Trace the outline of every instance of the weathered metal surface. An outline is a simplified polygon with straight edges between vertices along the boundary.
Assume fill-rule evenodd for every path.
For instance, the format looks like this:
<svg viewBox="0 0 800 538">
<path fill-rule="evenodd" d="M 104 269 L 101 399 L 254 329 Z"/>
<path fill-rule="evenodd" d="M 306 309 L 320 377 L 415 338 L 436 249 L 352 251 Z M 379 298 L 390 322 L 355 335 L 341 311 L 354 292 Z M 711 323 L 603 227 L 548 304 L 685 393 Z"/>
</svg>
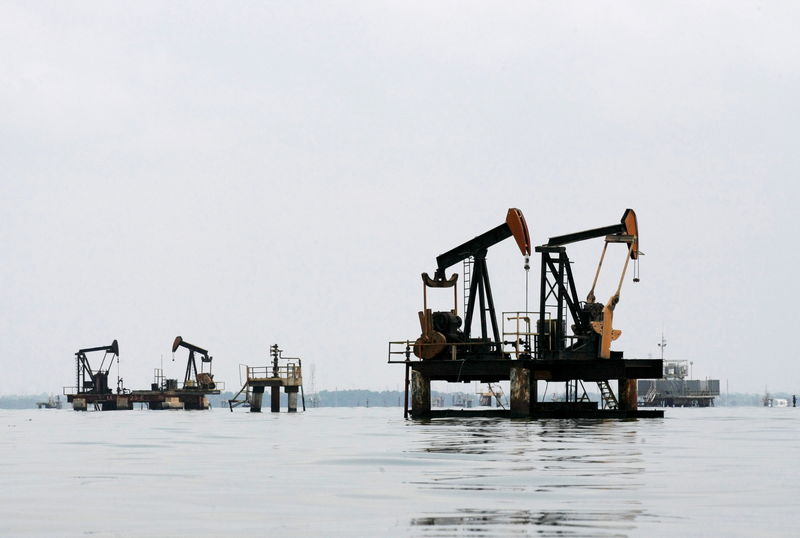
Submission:
<svg viewBox="0 0 800 538">
<path fill-rule="evenodd" d="M 638 408 L 637 385 L 637 379 L 621 379 L 619 382 L 619 408 L 630 411 L 636 410 Z"/>
<path fill-rule="evenodd" d="M 254 386 L 250 398 L 250 412 L 261 412 L 264 390 L 264 386 Z"/>
<path fill-rule="evenodd" d="M 184 387 L 192 386 L 196 386 L 200 388 L 212 390 L 216 388 L 211 371 L 211 365 L 213 358 L 209 354 L 207 350 L 187 342 L 183 340 L 181 336 L 177 336 L 174 340 L 172 347 L 172 352 L 175 353 L 179 347 L 183 347 L 189 350 L 184 381 Z M 201 369 L 198 371 L 195 358 L 195 353 L 201 356 Z M 209 372 L 202 372 L 203 364 L 208 363 Z"/>
<path fill-rule="evenodd" d="M 431 410 L 430 387 L 430 378 L 418 371 L 414 370 L 411 377 L 412 391 L 411 399 L 412 403 L 411 413 L 412 417 L 423 416 L 427 415 Z"/>
<path fill-rule="evenodd" d="M 510 369 L 510 387 L 511 391 L 510 398 L 510 411 L 512 417 L 523 417 L 529 415 L 531 406 L 531 382 L 530 369 L 524 368 L 516 367 Z"/>
<path fill-rule="evenodd" d="M 182 403 L 185 409 L 209 409 L 209 404 L 206 394 L 219 394 L 219 390 L 210 391 L 194 390 L 154 391 L 133 391 L 122 394 L 67 394 L 67 401 L 73 403 L 73 409 L 84 410 L 91 406 L 96 406 L 103 410 L 133 409 L 135 403 L 146 404 L 152 410 L 172 408 L 169 403 L 165 406 L 165 402 L 172 402 L 177 401 Z"/>
<path fill-rule="evenodd" d="M 237 406 L 250 404 L 251 412 L 260 412 L 265 388 L 270 387 L 270 407 L 272 412 L 280 412 L 280 388 L 284 387 L 285 392 L 289 395 L 290 411 L 295 412 L 297 408 L 297 393 L 303 391 L 302 370 L 302 361 L 298 358 L 286 358 L 282 356 L 282 351 L 276 343 L 270 347 L 271 364 L 266 366 L 246 367 L 246 381 L 234 398 L 228 400 L 230 410 Z M 305 404 L 303 400 L 303 410 L 305 410 Z M 244 394 L 244 399 L 240 398 Z"/>
</svg>

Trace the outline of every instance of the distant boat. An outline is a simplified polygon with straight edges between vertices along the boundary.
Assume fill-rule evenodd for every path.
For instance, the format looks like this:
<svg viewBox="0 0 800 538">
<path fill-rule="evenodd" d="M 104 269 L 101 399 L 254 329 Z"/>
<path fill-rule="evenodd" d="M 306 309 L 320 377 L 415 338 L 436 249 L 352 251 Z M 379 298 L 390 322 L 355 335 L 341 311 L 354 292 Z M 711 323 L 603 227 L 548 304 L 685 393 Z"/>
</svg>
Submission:
<svg viewBox="0 0 800 538">
<path fill-rule="evenodd" d="M 788 407 L 788 400 L 781 398 L 765 398 L 764 403 L 764 407 Z"/>
<path fill-rule="evenodd" d="M 62 409 L 62 403 L 59 396 L 53 397 L 55 396 L 50 395 L 47 402 L 37 402 L 37 408 L 42 409 L 42 408 L 51 409 Z"/>
</svg>

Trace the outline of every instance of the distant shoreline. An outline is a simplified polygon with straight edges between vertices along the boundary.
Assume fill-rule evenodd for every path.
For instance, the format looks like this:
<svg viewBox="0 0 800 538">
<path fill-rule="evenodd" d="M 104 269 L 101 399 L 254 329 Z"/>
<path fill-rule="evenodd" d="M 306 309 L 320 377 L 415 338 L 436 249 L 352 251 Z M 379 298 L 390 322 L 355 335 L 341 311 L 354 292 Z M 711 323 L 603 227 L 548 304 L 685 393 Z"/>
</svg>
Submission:
<svg viewBox="0 0 800 538">
<path fill-rule="evenodd" d="M 305 393 L 305 407 L 402 407 L 403 391 L 378 391 L 366 389 L 350 389 L 346 390 L 320 391 L 315 394 Z M 23 409 L 36 408 L 38 402 L 48 401 L 49 393 L 21 395 L 0 395 L 0 409 Z M 733 392 L 727 395 L 722 393 L 715 401 L 716 407 L 735 406 L 763 406 L 764 394 Z M 447 393 L 432 391 L 432 398 L 439 398 L 442 407 L 458 406 L 461 402 L 472 401 L 473 407 L 478 405 L 478 395 L 471 392 L 457 392 Z M 209 398 L 213 407 L 227 407 L 227 400 L 234 396 L 234 392 L 226 392 Z M 770 397 L 787 399 L 791 406 L 792 394 L 785 392 L 770 393 Z M 598 395 L 589 393 L 590 398 L 597 399 Z M 282 393 L 282 398 L 285 399 L 286 395 Z"/>
</svg>

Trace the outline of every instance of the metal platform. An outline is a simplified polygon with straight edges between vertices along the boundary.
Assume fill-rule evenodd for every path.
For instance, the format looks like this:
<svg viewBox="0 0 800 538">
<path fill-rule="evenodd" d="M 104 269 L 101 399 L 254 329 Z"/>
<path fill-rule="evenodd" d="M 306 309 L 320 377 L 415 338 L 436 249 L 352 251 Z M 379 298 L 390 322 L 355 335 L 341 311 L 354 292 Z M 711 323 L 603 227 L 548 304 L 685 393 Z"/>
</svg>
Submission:
<svg viewBox="0 0 800 538">
<path fill-rule="evenodd" d="M 228 401 L 230 410 L 238 406 L 248 406 L 251 412 L 261 412 L 263 396 L 266 388 L 270 388 L 270 408 L 272 412 L 280 412 L 280 390 L 282 386 L 287 396 L 287 412 L 296 412 L 298 407 L 298 391 L 301 396 L 302 408 L 305 412 L 305 400 L 303 391 L 302 372 L 302 362 L 300 358 L 294 357 L 283 357 L 278 345 L 274 344 L 270 348 L 271 366 L 253 367 L 242 365 L 246 371 L 246 379 L 241 389 L 233 398 Z"/>
<path fill-rule="evenodd" d="M 443 360 L 409 361 L 410 368 L 427 377 L 432 381 L 493 383 L 503 380 L 509 380 L 512 367 L 529 369 L 534 379 L 550 381 L 566 381 L 576 379 L 587 381 L 601 381 L 611 379 L 636 379 L 660 377 L 662 368 L 662 361 L 658 359 L 616 359 L 576 360 L 564 359 L 547 360 L 533 359 L 480 359 L 476 360 Z"/>
<path fill-rule="evenodd" d="M 459 416 L 483 416 L 529 418 L 654 418 L 663 417 L 663 410 L 638 410 L 635 380 L 641 377 L 656 377 L 662 372 L 662 361 L 658 359 L 539 359 L 517 359 L 411 360 L 404 361 L 411 382 L 412 392 L 410 416 L 416 418 Z M 485 409 L 468 410 L 448 409 L 432 409 L 430 394 L 430 381 L 495 383 L 501 381 L 511 381 L 510 406 L 509 410 Z M 613 398 L 613 406 L 598 407 L 598 403 L 579 398 L 576 391 L 563 402 L 539 402 L 537 381 L 574 383 L 574 379 L 606 385 L 610 379 L 620 381 L 619 400 Z"/>
<path fill-rule="evenodd" d="M 210 408 L 206 395 L 219 395 L 221 390 L 203 390 L 180 389 L 162 391 L 158 390 L 139 390 L 121 394 L 109 393 L 105 394 L 87 393 L 66 394 L 68 402 L 73 404 L 73 410 L 86 410 L 92 407 L 96 409 L 105 411 L 112 410 L 131 410 L 135 403 L 146 404 L 151 410 L 170 409 L 203 410 Z"/>
</svg>

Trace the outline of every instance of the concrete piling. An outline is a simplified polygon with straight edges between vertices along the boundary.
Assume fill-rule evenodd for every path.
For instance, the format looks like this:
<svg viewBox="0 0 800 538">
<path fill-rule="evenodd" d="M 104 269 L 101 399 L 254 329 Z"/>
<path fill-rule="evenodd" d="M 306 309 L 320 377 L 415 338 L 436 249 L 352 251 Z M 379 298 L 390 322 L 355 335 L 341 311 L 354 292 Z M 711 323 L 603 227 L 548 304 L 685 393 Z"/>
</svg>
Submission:
<svg viewBox="0 0 800 538">
<path fill-rule="evenodd" d="M 619 379 L 619 408 L 623 410 L 634 411 L 638 409 L 638 401 L 637 379 Z"/>
<path fill-rule="evenodd" d="M 510 375 L 511 392 L 510 399 L 510 413 L 512 417 L 526 417 L 530 415 L 531 405 L 531 374 L 530 369 L 524 368 L 510 368 Z"/>
<path fill-rule="evenodd" d="M 251 395 L 250 408 L 250 412 L 255 412 L 259 413 L 261 412 L 264 390 L 264 386 L 254 386 Z"/>
<path fill-rule="evenodd" d="M 429 415 L 431 410 L 430 383 L 430 379 L 416 370 L 412 372 L 412 406 L 411 413 L 412 417 L 416 417 Z"/>
<path fill-rule="evenodd" d="M 271 386 L 271 412 L 276 413 L 280 412 L 280 386 Z"/>
<path fill-rule="evenodd" d="M 287 394 L 288 404 L 288 412 L 291 413 L 297 412 L 298 392 L 298 387 L 286 387 L 285 390 Z"/>
</svg>

